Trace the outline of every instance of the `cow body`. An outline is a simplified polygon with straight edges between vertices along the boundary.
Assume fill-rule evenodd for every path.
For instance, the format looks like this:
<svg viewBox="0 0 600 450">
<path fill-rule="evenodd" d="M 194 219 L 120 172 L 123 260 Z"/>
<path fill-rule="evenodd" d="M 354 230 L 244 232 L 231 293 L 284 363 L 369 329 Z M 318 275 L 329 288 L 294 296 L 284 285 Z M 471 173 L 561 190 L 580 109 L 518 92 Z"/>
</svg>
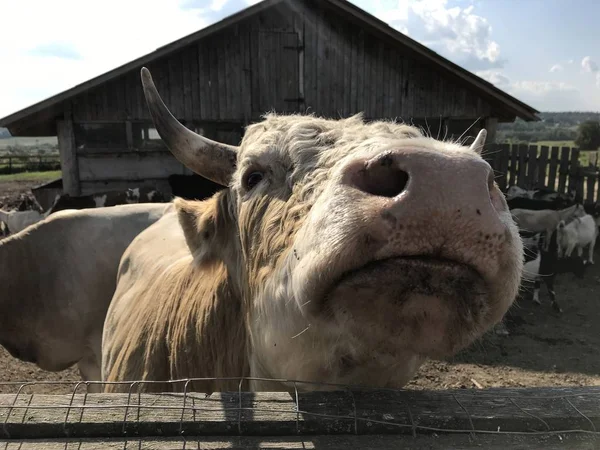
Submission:
<svg viewBox="0 0 600 450">
<path fill-rule="evenodd" d="M 515 198 L 523 198 L 534 199 L 535 190 L 527 190 L 518 186 L 519 185 L 513 185 L 508 188 L 506 195 L 507 200 Z"/>
<path fill-rule="evenodd" d="M 560 210 L 575 205 L 576 191 L 572 189 L 568 195 L 560 194 L 552 189 L 544 188 L 539 188 L 528 191 L 513 184 L 508 190 L 506 194 L 507 203 L 510 209 L 543 210 Z"/>
<path fill-rule="evenodd" d="M 518 209 L 538 211 L 543 210 L 553 210 L 555 211 L 563 209 L 573 205 L 573 204 L 559 197 L 553 200 L 547 200 L 534 198 L 514 197 L 515 198 L 508 199 L 507 202 L 509 209 L 514 210 Z"/>
<path fill-rule="evenodd" d="M 201 271 L 196 269 L 177 215 L 174 211 L 166 215 L 135 238 L 122 257 L 114 303 L 110 306 L 109 317 L 104 332 L 104 341 L 111 344 L 103 350 L 103 380 L 134 380 L 148 378 L 155 381 L 189 377 L 250 376 L 244 347 L 247 340 L 239 294 L 232 292 L 222 264 Z M 187 389 L 205 391 L 238 389 L 239 381 L 192 383 Z M 144 387 L 149 391 L 170 391 L 170 386 L 156 383 Z M 181 302 L 184 287 L 192 290 L 197 295 L 185 296 L 185 302 Z M 153 368 L 149 378 L 144 374 L 145 368 Z M 122 354 L 123 345 L 128 347 L 127 354 Z M 220 348 L 228 348 L 223 352 L 214 351 Z M 111 386 L 112 389 L 118 390 L 121 386 Z"/>
<path fill-rule="evenodd" d="M 189 130 L 176 120 L 161 101 L 147 72 L 143 69 L 144 92 L 157 130 L 173 154 L 191 170 L 225 187 L 205 201 L 174 200 L 176 214 L 168 215 L 138 236 L 125 253 L 120 266 L 117 287 L 106 318 L 103 339 L 103 378 L 107 381 L 143 380 L 162 381 L 192 377 L 257 377 L 247 384 L 251 390 L 333 389 L 331 385 L 292 383 L 284 379 L 400 388 L 410 380 L 426 357 L 448 357 L 471 343 L 501 319 L 518 293 L 522 271 L 522 244 L 503 195 L 495 184 L 493 170 L 480 156 L 486 138 L 482 130 L 470 148 L 426 137 L 415 127 L 389 122 L 365 122 L 360 115 L 337 121 L 306 115 L 267 115 L 263 122 L 249 125 L 239 148 L 212 141 Z M 140 384 L 144 390 L 198 390 L 198 384 Z M 239 389 L 239 381 L 213 381 L 200 386 L 204 391 Z M 124 391 L 128 386 L 110 383 L 105 390 Z"/>
<path fill-rule="evenodd" d="M 136 235 L 160 218 L 171 205 L 159 204 L 127 205 L 81 211 L 61 211 L 0 242 L 0 258 L 3 269 L 0 275 L 2 313 L 0 317 L 0 342 L 15 358 L 34 363 L 44 370 L 61 371 L 77 363 L 84 380 L 100 380 L 101 337 L 104 318 L 115 287 L 117 270 L 121 256 Z"/>
</svg>

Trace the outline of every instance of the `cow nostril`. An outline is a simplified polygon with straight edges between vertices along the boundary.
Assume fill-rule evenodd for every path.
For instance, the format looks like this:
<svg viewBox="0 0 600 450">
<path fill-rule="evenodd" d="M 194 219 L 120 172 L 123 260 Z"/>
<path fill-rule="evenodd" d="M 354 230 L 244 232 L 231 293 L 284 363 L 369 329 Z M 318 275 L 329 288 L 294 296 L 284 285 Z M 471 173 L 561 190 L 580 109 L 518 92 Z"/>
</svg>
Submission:
<svg viewBox="0 0 600 450">
<path fill-rule="evenodd" d="M 407 172 L 395 166 L 391 157 L 385 156 L 376 162 L 368 163 L 365 168 L 359 171 L 354 180 L 355 187 L 368 194 L 386 197 L 395 197 L 404 191 L 409 180 L 409 176 Z"/>
</svg>

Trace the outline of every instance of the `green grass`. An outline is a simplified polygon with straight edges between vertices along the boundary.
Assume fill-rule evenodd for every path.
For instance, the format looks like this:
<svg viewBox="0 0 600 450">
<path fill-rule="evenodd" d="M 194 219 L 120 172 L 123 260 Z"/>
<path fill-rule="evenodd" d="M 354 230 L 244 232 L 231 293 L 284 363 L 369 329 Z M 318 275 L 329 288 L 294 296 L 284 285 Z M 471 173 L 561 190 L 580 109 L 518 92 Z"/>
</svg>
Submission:
<svg viewBox="0 0 600 450">
<path fill-rule="evenodd" d="M 15 146 L 24 147 L 36 147 L 44 145 L 51 145 L 55 146 L 58 145 L 57 141 L 57 137 L 53 136 L 48 137 L 12 137 L 0 139 L 0 150 Z"/>
<path fill-rule="evenodd" d="M 61 177 L 61 170 L 55 171 L 33 172 L 26 172 L 11 174 L 0 175 L 0 182 L 19 181 L 40 181 L 38 182 L 50 181 Z"/>
</svg>

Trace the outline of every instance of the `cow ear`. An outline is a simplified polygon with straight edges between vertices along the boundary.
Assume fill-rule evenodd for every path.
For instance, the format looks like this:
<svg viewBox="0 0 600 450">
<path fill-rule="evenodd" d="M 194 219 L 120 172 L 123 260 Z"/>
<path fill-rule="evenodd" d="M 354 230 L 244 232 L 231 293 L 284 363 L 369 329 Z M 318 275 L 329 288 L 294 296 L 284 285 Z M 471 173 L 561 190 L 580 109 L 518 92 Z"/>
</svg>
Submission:
<svg viewBox="0 0 600 450">
<path fill-rule="evenodd" d="M 224 194 L 220 192 L 209 199 L 202 201 L 190 201 L 179 198 L 175 199 L 174 204 L 178 215 L 178 219 L 188 245 L 196 263 L 200 265 L 210 264 L 219 261 L 224 261 L 225 255 L 229 240 L 224 237 L 226 233 L 224 223 L 227 212 L 220 197 Z"/>
</svg>

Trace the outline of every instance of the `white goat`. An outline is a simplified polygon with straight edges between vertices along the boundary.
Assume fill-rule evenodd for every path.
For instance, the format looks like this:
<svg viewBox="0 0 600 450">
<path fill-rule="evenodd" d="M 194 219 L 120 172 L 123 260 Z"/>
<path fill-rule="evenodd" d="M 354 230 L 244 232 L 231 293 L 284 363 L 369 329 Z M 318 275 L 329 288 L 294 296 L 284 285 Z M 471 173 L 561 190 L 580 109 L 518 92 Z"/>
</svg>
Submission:
<svg viewBox="0 0 600 450">
<path fill-rule="evenodd" d="M 9 233 L 14 234 L 19 232 L 31 225 L 38 222 L 43 219 L 46 215 L 34 210 L 22 211 L 8 211 L 0 210 L 0 220 L 5 223 L 8 229 Z"/>
<path fill-rule="evenodd" d="M 561 221 L 567 221 L 572 217 L 581 217 L 586 215 L 585 210 L 580 203 L 558 211 L 548 209 L 542 210 L 514 209 L 510 211 L 517 225 L 521 230 L 531 232 L 546 232 L 546 236 L 550 236 Z M 548 251 L 549 239 L 546 239 L 544 243 L 544 250 Z"/>
<path fill-rule="evenodd" d="M 598 231 L 597 219 L 588 214 L 576 218 L 568 224 L 562 219 L 559 223 L 557 233 L 558 257 L 570 257 L 574 249 L 577 248 L 578 256 L 582 257 L 584 247 L 589 246 L 589 251 L 587 263 L 594 264 L 593 257 L 594 248 Z"/>
</svg>

